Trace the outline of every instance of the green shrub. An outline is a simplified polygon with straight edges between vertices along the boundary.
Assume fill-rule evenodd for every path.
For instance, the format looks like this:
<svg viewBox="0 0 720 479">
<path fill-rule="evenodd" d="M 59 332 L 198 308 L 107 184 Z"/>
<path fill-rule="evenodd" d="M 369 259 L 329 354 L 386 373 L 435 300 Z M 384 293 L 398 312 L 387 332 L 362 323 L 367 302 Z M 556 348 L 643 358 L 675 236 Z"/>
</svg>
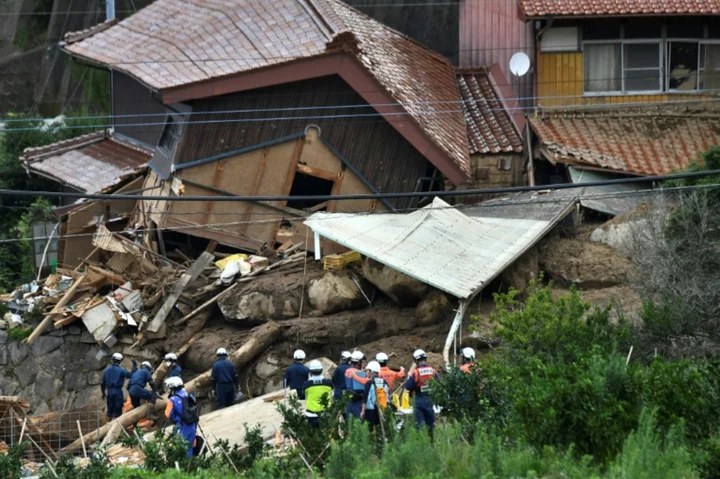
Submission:
<svg viewBox="0 0 720 479">
<path fill-rule="evenodd" d="M 13 341 L 21 342 L 30 336 L 34 328 L 32 327 L 25 327 L 19 326 L 8 330 L 8 340 Z"/>
<path fill-rule="evenodd" d="M 12 445 L 6 454 L 0 454 L 0 477 L 11 479 L 20 479 L 23 465 L 22 457 L 26 449 L 27 443 Z"/>
</svg>

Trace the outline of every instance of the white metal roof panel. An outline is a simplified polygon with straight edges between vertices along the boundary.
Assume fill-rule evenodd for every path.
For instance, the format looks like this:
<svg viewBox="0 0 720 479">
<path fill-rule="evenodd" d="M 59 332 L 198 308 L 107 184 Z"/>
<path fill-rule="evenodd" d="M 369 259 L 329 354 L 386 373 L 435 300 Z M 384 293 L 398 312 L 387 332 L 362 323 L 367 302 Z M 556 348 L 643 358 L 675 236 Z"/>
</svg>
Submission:
<svg viewBox="0 0 720 479">
<path fill-rule="evenodd" d="M 471 218 L 458 211 L 437 197 L 432 204 L 424 208 L 408 214 L 371 214 L 315 213 L 304 222 L 316 233 L 461 299 L 468 298 L 494 278 L 544 235 L 552 223 L 538 220 L 492 218 Z"/>
</svg>

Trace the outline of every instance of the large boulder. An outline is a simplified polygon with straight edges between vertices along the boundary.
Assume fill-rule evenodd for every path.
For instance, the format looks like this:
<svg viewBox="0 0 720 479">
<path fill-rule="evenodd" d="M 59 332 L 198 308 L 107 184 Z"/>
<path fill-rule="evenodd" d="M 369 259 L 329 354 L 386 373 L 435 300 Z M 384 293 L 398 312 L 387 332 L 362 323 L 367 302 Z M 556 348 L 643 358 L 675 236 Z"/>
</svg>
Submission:
<svg viewBox="0 0 720 479">
<path fill-rule="evenodd" d="M 62 338 L 58 337 L 50 336 L 41 336 L 35 340 L 31 347 L 32 353 L 36 356 L 42 356 L 47 354 L 62 346 L 64 342 Z"/>
<path fill-rule="evenodd" d="M 417 306 L 415 316 L 417 326 L 429 326 L 440 322 L 448 318 L 453 312 L 453 306 L 444 293 L 434 288 L 424 297 Z"/>
<path fill-rule="evenodd" d="M 313 309 L 323 314 L 330 314 L 346 310 L 358 309 L 369 305 L 363 293 L 353 279 L 347 276 L 328 273 L 320 278 L 310 281 L 308 289 L 308 300 Z"/>
<path fill-rule="evenodd" d="M 416 306 L 429 289 L 428 285 L 369 258 L 363 262 L 362 268 L 363 276 L 371 283 L 393 300 L 397 304 L 404 307 L 412 307 Z"/>
<path fill-rule="evenodd" d="M 531 281 L 536 280 L 539 275 L 539 270 L 538 247 L 533 247 L 526 252 L 500 274 L 500 281 L 503 287 L 508 289 L 513 288 L 523 292 L 526 290 Z"/>
</svg>

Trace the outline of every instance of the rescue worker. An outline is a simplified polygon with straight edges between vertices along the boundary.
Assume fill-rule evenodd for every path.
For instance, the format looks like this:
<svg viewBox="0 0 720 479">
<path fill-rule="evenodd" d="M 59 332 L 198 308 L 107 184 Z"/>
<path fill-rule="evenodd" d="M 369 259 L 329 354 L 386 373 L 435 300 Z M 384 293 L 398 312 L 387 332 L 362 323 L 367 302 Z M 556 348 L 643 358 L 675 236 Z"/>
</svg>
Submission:
<svg viewBox="0 0 720 479">
<path fill-rule="evenodd" d="M 329 404 L 333 388 L 332 381 L 323 377 L 323 366 L 321 362 L 317 360 L 312 360 L 309 366 L 310 377 L 302 386 L 306 400 L 306 417 L 309 424 L 315 427 L 319 427 L 319 414 L 325 410 L 325 405 Z"/>
<path fill-rule="evenodd" d="M 341 362 L 335 370 L 332 377 L 332 381 L 334 388 L 333 399 L 341 399 L 346 388 L 345 372 L 350 366 L 351 353 L 348 351 L 343 351 L 341 354 Z"/>
<path fill-rule="evenodd" d="M 299 399 L 303 400 L 305 398 L 303 386 L 308 379 L 309 370 L 303 363 L 306 357 L 306 355 L 304 351 L 297 349 L 293 355 L 294 362 L 286 371 L 284 379 L 284 388 L 288 388 L 296 392 Z"/>
<path fill-rule="evenodd" d="M 416 365 L 416 369 L 409 376 L 404 385 L 406 392 L 414 394 L 415 399 L 414 408 L 414 412 L 418 427 L 427 426 L 430 433 L 434 431 L 435 420 L 434 403 L 429 395 L 430 391 L 429 381 L 433 379 L 439 380 L 439 375 L 435 369 L 427 364 L 427 355 L 423 350 L 419 349 L 412 354 Z"/>
<path fill-rule="evenodd" d="M 376 360 L 379 364 L 381 369 L 380 370 L 379 376 L 384 379 L 387 383 L 391 391 L 394 390 L 394 384 L 396 380 L 405 378 L 405 371 L 404 366 L 400 368 L 399 372 L 393 370 L 388 367 L 388 363 L 389 359 L 388 355 L 382 352 L 378 352 L 376 356 Z"/>
<path fill-rule="evenodd" d="M 164 415 L 174 423 L 172 434 L 180 434 L 189 442 L 188 451 L 188 457 L 192 457 L 194 448 L 196 442 L 198 417 L 197 414 L 197 405 L 195 397 L 189 394 L 185 391 L 182 379 L 178 377 L 172 377 L 165 380 L 165 389 L 169 391 L 168 399 Z"/>
<path fill-rule="evenodd" d="M 177 363 L 178 358 L 176 354 L 172 353 L 167 353 L 164 358 L 168 371 L 166 377 L 181 377 L 182 373 L 182 369 Z"/>
<path fill-rule="evenodd" d="M 215 352 L 218 359 L 213 365 L 211 370 L 212 390 L 216 396 L 217 408 L 220 409 L 233 405 L 235 398 L 235 391 L 238 381 L 236 369 L 233 363 L 227 359 L 229 354 L 225 348 L 220 348 Z"/>
<path fill-rule="evenodd" d="M 475 352 L 471 347 L 466 347 L 461 350 L 461 356 L 462 364 L 459 369 L 464 373 L 470 373 L 472 368 L 475 366 Z"/>
<path fill-rule="evenodd" d="M 350 394 L 350 399 L 346 407 L 347 419 L 349 420 L 350 416 L 360 419 L 362 410 L 364 390 L 367 382 L 366 374 L 362 369 L 362 364 L 365 357 L 361 351 L 356 351 L 351 354 L 350 367 L 345 371 L 346 389 Z"/>
<path fill-rule="evenodd" d="M 103 400 L 106 400 L 107 408 L 106 416 L 110 419 L 121 417 L 124 399 L 122 390 L 126 379 L 130 379 L 132 375 L 137 369 L 135 361 L 133 361 L 133 369 L 130 373 L 119 365 L 123 359 L 122 353 L 114 353 L 111 358 L 112 364 L 104 370 L 100 387 Z"/>
<path fill-rule="evenodd" d="M 390 387 L 385 379 L 379 376 L 382 367 L 378 361 L 370 361 L 366 367 L 368 374 L 369 381 L 366 383 L 364 391 L 364 399 L 361 412 L 361 419 L 366 420 L 370 426 L 376 426 L 380 423 L 382 410 L 388 406 L 388 399 L 390 396 Z"/>
<path fill-rule="evenodd" d="M 152 378 L 152 373 L 153 369 L 150 363 L 146 361 L 141 364 L 140 368 L 132 374 L 128 386 L 129 395 L 132 403 L 132 407 L 136 408 L 140 406 L 142 400 L 146 400 L 149 402 L 154 404 L 157 396 L 156 388 Z M 146 388 L 146 384 L 150 384 L 152 391 L 148 391 Z"/>
</svg>

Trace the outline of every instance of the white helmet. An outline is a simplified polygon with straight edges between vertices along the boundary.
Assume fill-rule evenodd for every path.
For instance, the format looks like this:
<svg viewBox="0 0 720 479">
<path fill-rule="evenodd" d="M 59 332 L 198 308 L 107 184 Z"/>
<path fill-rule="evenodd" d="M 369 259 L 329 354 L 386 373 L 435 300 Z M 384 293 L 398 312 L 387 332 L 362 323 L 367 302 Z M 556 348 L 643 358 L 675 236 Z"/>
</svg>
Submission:
<svg viewBox="0 0 720 479">
<path fill-rule="evenodd" d="M 318 360 L 315 360 L 311 361 L 308 368 L 310 372 L 317 375 L 322 374 L 323 370 L 323 366 L 321 362 Z"/>
<path fill-rule="evenodd" d="M 112 356 L 112 360 L 114 361 L 118 361 L 118 362 L 123 360 L 123 356 L 122 354 L 118 352 L 119 353 L 114 353 Z"/>
<path fill-rule="evenodd" d="M 364 354 L 360 351 L 354 351 L 351 355 L 351 361 L 354 362 L 360 362 L 365 358 Z"/>
<path fill-rule="evenodd" d="M 218 348 L 216 352 L 216 356 L 227 356 L 228 354 L 226 349 L 224 348 Z"/>
<path fill-rule="evenodd" d="M 369 370 L 374 373 L 379 373 L 381 368 L 379 362 L 375 361 L 371 361 L 367 364 L 366 369 Z"/>
<path fill-rule="evenodd" d="M 153 369 L 151 363 L 147 361 L 145 361 L 141 363 L 141 367 L 145 367 L 151 370 Z"/>
<path fill-rule="evenodd" d="M 416 349 L 413 354 L 413 358 L 416 360 L 419 360 L 427 357 L 426 352 L 421 349 Z"/>
<path fill-rule="evenodd" d="M 389 359 L 388 355 L 382 352 L 378 352 L 380 353 L 377 353 L 375 359 L 379 362 L 387 362 Z"/>
<path fill-rule="evenodd" d="M 341 359 L 343 360 L 347 360 L 351 359 L 352 354 L 348 351 L 343 351 L 341 354 Z"/>
<path fill-rule="evenodd" d="M 299 349 L 294 352 L 293 357 L 296 360 L 304 360 L 306 357 L 305 351 Z"/>
<path fill-rule="evenodd" d="M 462 357 L 471 361 L 475 359 L 475 352 L 472 348 L 468 347 L 462 349 L 461 354 Z"/>
<path fill-rule="evenodd" d="M 170 377 L 165 380 L 164 384 L 167 389 L 175 389 L 183 387 L 183 382 L 181 378 L 177 377 Z"/>
<path fill-rule="evenodd" d="M 177 361 L 177 355 L 173 353 L 169 353 L 165 355 L 164 359 L 168 361 Z"/>
</svg>

